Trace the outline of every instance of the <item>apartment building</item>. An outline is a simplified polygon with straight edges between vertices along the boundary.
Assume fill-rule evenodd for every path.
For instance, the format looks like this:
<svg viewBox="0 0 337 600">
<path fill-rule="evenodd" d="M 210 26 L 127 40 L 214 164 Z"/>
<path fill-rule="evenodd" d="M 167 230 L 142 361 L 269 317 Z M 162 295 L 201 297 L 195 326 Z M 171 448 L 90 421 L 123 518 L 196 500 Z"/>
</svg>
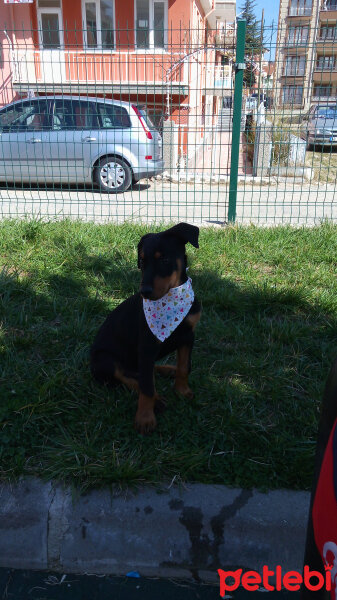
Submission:
<svg viewBox="0 0 337 600">
<path fill-rule="evenodd" d="M 337 98 L 337 0 L 280 0 L 280 4 L 276 55 L 275 59 L 274 98 L 278 107 L 303 109 L 307 110 L 311 104 L 319 102 L 336 102 Z"/>
</svg>

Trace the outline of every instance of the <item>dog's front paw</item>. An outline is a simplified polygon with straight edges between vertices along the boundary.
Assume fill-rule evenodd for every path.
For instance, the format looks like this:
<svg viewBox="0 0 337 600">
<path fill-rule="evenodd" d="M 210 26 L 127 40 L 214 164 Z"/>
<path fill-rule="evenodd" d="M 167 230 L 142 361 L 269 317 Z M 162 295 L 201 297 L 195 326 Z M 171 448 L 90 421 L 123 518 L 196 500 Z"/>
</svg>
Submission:
<svg viewBox="0 0 337 600">
<path fill-rule="evenodd" d="M 142 435 L 152 432 L 156 427 L 157 423 L 156 418 L 152 410 L 140 411 L 138 410 L 136 414 L 135 421 L 135 427 L 139 433 L 144 434 Z"/>
<path fill-rule="evenodd" d="M 174 388 L 176 392 L 177 393 L 188 399 L 193 399 L 194 395 L 193 391 L 190 389 L 188 385 L 177 384 L 176 382 L 175 388 Z"/>
</svg>

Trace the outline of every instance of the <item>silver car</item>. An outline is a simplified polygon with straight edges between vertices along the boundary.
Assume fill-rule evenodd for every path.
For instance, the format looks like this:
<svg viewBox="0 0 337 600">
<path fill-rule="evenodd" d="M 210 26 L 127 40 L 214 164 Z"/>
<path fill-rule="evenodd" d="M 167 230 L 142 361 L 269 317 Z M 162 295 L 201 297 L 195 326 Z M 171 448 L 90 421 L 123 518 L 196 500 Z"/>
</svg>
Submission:
<svg viewBox="0 0 337 600">
<path fill-rule="evenodd" d="M 0 181 L 15 182 L 38 182 L 95 183 L 104 192 L 114 193 L 123 192 L 129 188 L 133 182 L 159 174 L 164 171 L 164 162 L 162 158 L 162 140 L 160 134 L 151 121 L 144 107 L 125 102 L 96 98 L 68 96 L 26 98 L 0 109 Z"/>
<path fill-rule="evenodd" d="M 310 149 L 312 145 L 323 146 L 331 146 L 335 144 L 337 145 L 337 105 L 327 105 L 320 105 L 314 106 L 310 109 L 309 113 L 305 118 L 308 122 L 306 126 L 302 127 L 302 132 L 304 138 L 305 136 L 307 143 L 307 148 Z"/>
</svg>

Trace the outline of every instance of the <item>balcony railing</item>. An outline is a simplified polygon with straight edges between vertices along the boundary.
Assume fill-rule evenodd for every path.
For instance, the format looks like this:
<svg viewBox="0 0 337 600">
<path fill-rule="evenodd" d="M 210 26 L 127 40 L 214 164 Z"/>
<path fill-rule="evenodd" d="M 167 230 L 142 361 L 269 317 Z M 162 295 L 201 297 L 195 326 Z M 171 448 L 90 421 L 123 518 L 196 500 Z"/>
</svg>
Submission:
<svg viewBox="0 0 337 600">
<path fill-rule="evenodd" d="M 206 70 L 206 89 L 231 89 L 233 84 L 232 79 L 232 69 L 230 65 L 220 66 L 222 67 L 208 68 Z"/>
<path fill-rule="evenodd" d="M 188 85 L 189 77 L 187 60 L 176 56 L 173 61 L 170 55 L 161 57 L 161 61 L 155 60 L 156 57 L 150 54 L 134 53 L 117 54 L 112 53 L 104 54 L 82 50 L 75 51 L 67 50 L 52 50 L 54 51 L 17 49 L 12 51 L 13 70 L 13 84 L 51 84 L 55 85 L 67 83 L 106 85 L 114 86 L 131 84 L 168 85 Z"/>
</svg>

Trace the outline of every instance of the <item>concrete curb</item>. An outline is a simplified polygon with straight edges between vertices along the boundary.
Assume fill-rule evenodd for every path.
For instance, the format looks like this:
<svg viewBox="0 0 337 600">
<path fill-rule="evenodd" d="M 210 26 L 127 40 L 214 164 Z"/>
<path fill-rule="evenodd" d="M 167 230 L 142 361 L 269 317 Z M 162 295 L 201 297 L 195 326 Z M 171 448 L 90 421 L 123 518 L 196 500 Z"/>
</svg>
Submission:
<svg viewBox="0 0 337 600">
<path fill-rule="evenodd" d="M 0 490 L 0 566 L 25 569 L 49 569 L 65 572 L 100 573 L 124 575 L 131 570 L 138 570 L 141 575 L 200 579 L 204 581 L 218 581 L 217 568 L 239 568 L 252 569 L 262 573 L 263 564 L 272 568 L 280 564 L 283 571 L 294 570 L 301 571 L 302 565 L 309 500 L 308 492 L 274 491 L 264 494 L 254 491 L 235 489 L 219 486 L 191 484 L 184 490 L 170 489 L 162 493 L 146 487 L 135 493 L 128 492 L 114 496 L 108 491 L 92 491 L 73 502 L 70 490 L 32 478 L 21 480 L 17 485 L 1 485 Z"/>
</svg>

